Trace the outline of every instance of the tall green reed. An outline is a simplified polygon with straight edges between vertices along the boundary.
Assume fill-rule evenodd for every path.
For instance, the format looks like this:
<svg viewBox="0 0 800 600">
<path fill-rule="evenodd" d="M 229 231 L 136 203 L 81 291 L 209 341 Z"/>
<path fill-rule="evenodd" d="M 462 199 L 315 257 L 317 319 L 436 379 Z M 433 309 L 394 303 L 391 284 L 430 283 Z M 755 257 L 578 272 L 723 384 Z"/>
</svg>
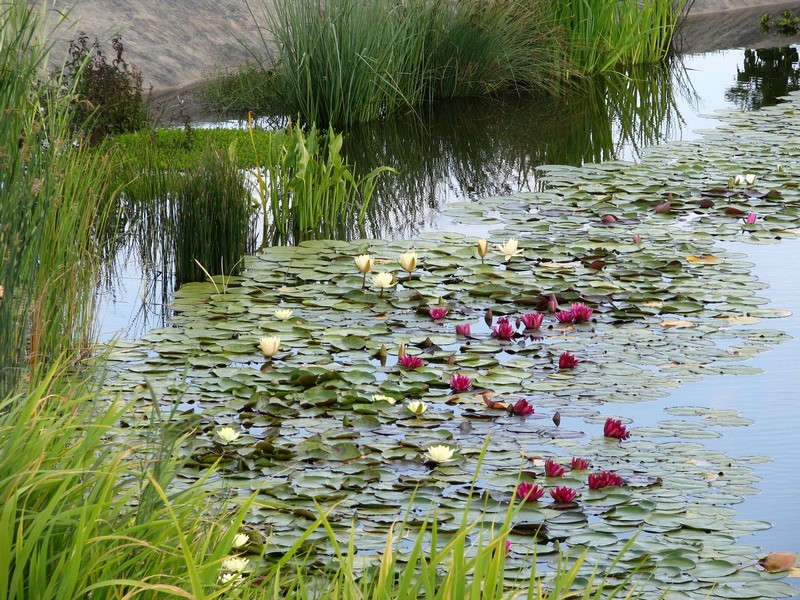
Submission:
<svg viewBox="0 0 800 600">
<path fill-rule="evenodd" d="M 69 94 L 60 89 L 64 81 L 57 75 L 51 78 L 45 72 L 49 51 L 47 32 L 38 13 L 19 0 L 0 7 L 0 114 L 0 188 L 4 197 L 0 205 L 0 284 L 5 288 L 0 308 L 0 393 L 8 391 L 26 375 L 38 373 L 56 356 L 66 353 L 70 360 L 78 360 L 91 342 L 96 283 L 100 267 L 99 257 L 107 250 L 113 193 L 109 187 L 111 163 L 108 156 L 87 152 L 83 140 L 72 136 Z"/>
</svg>

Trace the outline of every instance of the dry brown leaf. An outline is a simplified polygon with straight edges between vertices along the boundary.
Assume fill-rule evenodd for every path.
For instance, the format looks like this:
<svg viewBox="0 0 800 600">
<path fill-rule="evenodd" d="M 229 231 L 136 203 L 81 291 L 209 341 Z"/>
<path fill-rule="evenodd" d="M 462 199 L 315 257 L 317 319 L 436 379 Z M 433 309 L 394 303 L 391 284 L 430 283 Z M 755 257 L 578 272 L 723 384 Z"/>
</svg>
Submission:
<svg viewBox="0 0 800 600">
<path fill-rule="evenodd" d="M 661 323 L 662 327 L 667 328 L 693 327 L 695 327 L 696 323 L 691 321 L 683 320 L 666 320 Z"/>
<path fill-rule="evenodd" d="M 796 565 L 796 554 L 789 552 L 772 552 L 758 562 L 766 571 L 771 573 L 789 570 Z"/>
<path fill-rule="evenodd" d="M 687 256 L 688 263 L 705 265 L 718 264 L 724 261 L 721 259 L 713 255 L 707 254 L 702 255 L 691 255 Z"/>
</svg>

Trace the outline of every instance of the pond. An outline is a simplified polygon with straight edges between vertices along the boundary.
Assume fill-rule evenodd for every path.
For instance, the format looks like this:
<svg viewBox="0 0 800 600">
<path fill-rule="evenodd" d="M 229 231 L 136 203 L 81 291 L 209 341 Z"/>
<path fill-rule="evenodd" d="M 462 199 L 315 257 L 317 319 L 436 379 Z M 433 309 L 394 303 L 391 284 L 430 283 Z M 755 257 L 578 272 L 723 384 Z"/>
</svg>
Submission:
<svg viewBox="0 0 800 600">
<path fill-rule="evenodd" d="M 567 236 L 575 232 L 575 249 L 597 250 L 596 245 L 581 245 L 586 223 L 570 216 L 564 198 L 552 198 L 557 208 L 530 212 L 515 207 L 520 201 L 507 197 L 518 192 L 547 193 L 547 187 L 533 167 L 544 164 L 578 164 L 607 161 L 609 166 L 590 169 L 590 175 L 556 168 L 546 170 L 555 185 L 568 186 L 581 177 L 590 177 L 583 190 L 609 185 L 601 178 L 604 169 L 621 179 L 626 167 L 613 163 L 615 159 L 648 160 L 644 146 L 669 141 L 691 142 L 702 138 L 698 130 L 714 128 L 720 121 L 703 115 L 719 108 L 755 108 L 773 103 L 776 98 L 797 87 L 797 52 L 791 48 L 780 51 L 755 52 L 729 51 L 686 57 L 665 76 L 650 79 L 653 88 L 643 89 L 627 81 L 573 101 L 543 106 L 522 102 L 503 106 L 502 112 L 490 105 L 487 110 L 479 110 L 474 103 L 463 109 L 450 105 L 432 117 L 391 128 L 354 132 L 350 139 L 350 154 L 359 165 L 370 169 L 369 156 L 379 164 L 391 164 L 412 175 L 410 179 L 394 179 L 382 192 L 385 197 L 401 198 L 394 206 L 376 202 L 369 221 L 368 232 L 373 237 L 399 241 L 391 246 L 373 241 L 368 250 L 391 255 L 410 245 L 400 240 L 417 239 L 413 244 L 427 257 L 432 273 L 447 292 L 442 296 L 456 315 L 472 321 L 475 334 L 484 337 L 458 349 L 444 332 L 430 335 L 434 344 L 442 347 L 427 354 L 432 362 L 445 361 L 455 352 L 461 366 L 478 374 L 478 382 L 499 392 L 514 393 L 527 370 L 543 371 L 549 375 L 524 387 L 535 399 L 537 415 L 527 423 L 500 418 L 496 421 L 518 436 L 537 436 L 543 431 L 552 436 L 553 452 L 568 456 L 574 449 L 619 457 L 620 462 L 630 461 L 650 465 L 650 470 L 628 470 L 625 475 L 642 487 L 642 507 L 648 502 L 667 502 L 667 489 L 662 496 L 647 497 L 654 473 L 663 471 L 664 480 L 695 487 L 699 477 L 703 487 L 726 511 L 730 503 L 736 510 L 735 520 L 769 521 L 774 525 L 770 530 L 753 524 L 751 536 L 742 537 L 742 543 L 762 547 L 762 553 L 775 550 L 798 551 L 797 537 L 792 526 L 793 510 L 800 488 L 793 471 L 799 457 L 794 430 L 800 422 L 800 408 L 794 400 L 792 368 L 799 349 L 797 335 L 800 331 L 798 279 L 786 276 L 787 262 L 797 258 L 800 247 L 797 241 L 783 240 L 774 244 L 777 235 L 761 235 L 751 230 L 744 230 L 757 244 L 736 242 L 730 225 L 724 227 L 725 247 L 714 243 L 713 228 L 700 217 L 686 220 L 676 219 L 674 236 L 682 240 L 689 258 L 700 268 L 719 268 L 723 274 L 710 274 L 709 289 L 718 291 L 735 313 L 742 313 L 743 321 L 732 320 L 727 328 L 718 325 L 725 311 L 695 320 L 691 299 L 703 295 L 689 286 L 683 298 L 664 297 L 660 304 L 676 307 L 662 312 L 670 319 L 662 322 L 661 336 L 679 345 L 664 349 L 650 333 L 613 326 L 608 319 L 613 315 L 621 324 L 629 321 L 613 300 L 598 300 L 609 289 L 602 273 L 585 276 L 592 284 L 581 283 L 579 298 L 591 296 L 603 310 L 597 329 L 562 327 L 557 324 L 545 333 L 542 351 L 532 350 L 536 342 L 532 336 L 505 348 L 496 366 L 486 357 L 497 350 L 488 327 L 479 330 L 476 322 L 487 305 L 488 297 L 471 295 L 472 303 L 465 301 L 457 281 L 458 277 L 477 278 L 488 291 L 492 279 L 481 279 L 489 274 L 477 264 L 458 276 L 440 245 L 450 248 L 465 264 L 473 259 L 468 238 L 461 236 L 441 237 L 438 232 L 449 231 L 501 241 L 493 232 L 505 227 L 504 237 L 519 232 L 524 247 L 526 227 L 534 232 L 550 225 Z M 286 343 L 302 343 L 306 336 L 288 326 L 268 322 L 272 304 L 252 305 L 246 298 L 253 298 L 261 283 L 266 286 L 275 281 L 268 265 L 253 263 L 253 274 L 242 284 L 247 293 L 244 299 L 240 293 L 232 304 L 212 293 L 211 307 L 204 313 L 217 321 L 215 325 L 200 324 L 187 315 L 199 298 L 211 293 L 207 287 L 189 286 L 178 295 L 176 330 L 162 329 L 147 336 L 145 346 L 133 341 L 121 344 L 119 386 L 140 380 L 144 373 L 157 379 L 165 370 L 173 370 L 186 355 L 186 336 L 199 340 L 204 352 L 215 346 L 231 357 L 227 366 L 220 365 L 216 359 L 204 353 L 190 359 L 192 367 L 216 370 L 219 381 L 209 383 L 199 374 L 190 373 L 190 378 L 211 394 L 239 393 L 236 371 L 251 368 L 254 358 L 248 358 L 248 342 L 228 341 L 219 325 L 228 316 L 248 312 L 260 315 L 259 325 L 280 334 Z M 360 371 L 347 375 L 350 384 L 367 388 L 376 383 L 386 393 L 401 392 L 394 372 L 381 370 L 373 360 L 365 362 L 360 337 L 367 335 L 354 316 L 347 316 L 340 332 L 313 329 L 311 318 L 316 313 L 290 288 L 278 295 L 269 292 L 270 302 L 293 306 L 307 323 L 300 328 L 312 332 L 309 344 L 319 345 L 324 349 L 336 348 L 338 353 L 330 357 L 337 363 L 372 364 L 378 372 L 377 382 Z M 353 265 L 347 256 L 367 245 L 349 244 L 325 246 L 311 244 L 308 248 L 315 256 L 314 261 L 293 266 L 286 253 L 277 251 L 265 259 L 274 271 L 307 283 L 321 277 L 319 269 L 331 269 L 346 281 Z M 102 317 L 105 337 L 124 329 L 127 336 L 136 337 L 152 327 L 162 326 L 169 311 L 165 308 L 144 315 L 144 319 L 130 327 L 130 307 L 137 304 L 129 298 L 146 295 L 130 291 L 141 285 L 135 264 L 124 275 L 135 287 L 114 292 L 123 301 L 107 304 Z M 612 447 L 574 442 L 570 432 L 586 432 L 606 415 L 623 416 L 643 440 L 637 442 L 639 450 L 623 457 Z M 505 268 L 498 263 L 495 277 L 509 285 L 517 275 L 528 285 L 543 285 L 542 279 L 557 285 L 558 276 L 551 274 L 562 269 L 568 253 L 555 248 L 550 255 L 538 245 L 532 252 L 549 258 L 537 264 L 533 274 L 515 265 L 513 259 Z M 549 364 L 549 347 L 570 349 L 589 365 L 596 365 L 599 373 L 577 386 L 576 396 L 564 405 L 564 379 L 571 382 L 573 377 L 555 370 Z M 432 417 L 435 422 L 449 414 L 462 415 L 474 409 L 447 402 L 447 391 L 441 389 L 430 372 L 424 370 L 417 375 L 400 372 L 402 382 L 426 387 L 436 407 Z M 651 464 L 649 438 L 669 438 L 680 462 L 696 461 L 697 472 L 690 474 Z M 377 313 L 394 327 L 408 327 L 410 342 L 417 343 L 424 326 L 414 308 L 418 300 L 393 300 L 395 309 L 412 313 L 404 316 L 393 315 L 391 310 Z M 295 414 L 288 402 L 282 409 L 294 419 L 289 439 L 320 452 L 324 449 L 313 438 L 314 425 L 306 414 Z M 616 212 L 621 224 L 636 228 L 644 225 L 633 219 L 622 190 L 618 204 L 610 203 L 600 190 L 582 198 L 595 210 L 608 203 L 608 212 Z M 667 177 L 669 184 L 657 186 L 651 191 L 653 198 L 663 200 L 661 192 L 674 189 L 679 198 L 683 177 L 690 177 L 692 168 L 682 165 L 680 171 Z M 506 484 L 516 476 L 516 472 L 506 472 L 504 465 L 513 460 L 513 454 L 494 453 L 488 471 Z M 624 255 L 638 250 L 633 244 L 611 240 L 611 229 L 596 228 L 590 235 Z M 748 173 L 750 164 L 737 162 L 746 152 L 728 145 L 718 153 L 731 162 L 730 173 Z M 653 255 L 649 260 L 655 265 L 659 256 L 656 250 L 665 250 L 668 241 L 657 227 L 643 236 L 644 244 L 651 244 Z M 608 543 L 609 523 L 593 523 L 594 529 L 580 534 L 589 545 Z M 366 420 L 360 426 L 367 429 L 374 425 L 367 417 L 388 415 L 388 406 L 375 411 L 357 395 L 351 400 Z M 688 283 L 670 270 L 672 261 L 667 260 L 651 269 L 665 274 L 667 286 L 683 289 Z M 347 298 L 363 306 L 364 314 L 374 315 L 382 301 L 353 291 Z M 411 460 L 402 464 L 405 477 L 426 484 L 426 475 Z M 792 237 L 790 226 L 797 216 L 790 210 L 786 215 L 768 214 Z M 320 396 L 303 410 L 313 415 L 329 401 L 324 388 L 314 392 Z M 311 474 L 294 482 L 295 488 L 316 489 L 321 473 Z M 370 445 L 395 459 L 408 459 L 407 453 L 384 446 L 372 439 Z M 270 369 L 261 369 L 261 385 L 285 386 Z M 491 431 L 480 418 L 474 417 L 472 435 L 467 428 L 462 439 Z M 561 434 L 544 425 L 555 409 L 562 413 Z M 404 428 L 419 429 L 414 435 L 421 435 L 428 418 L 417 421 L 400 420 Z M 143 305 L 161 304 L 165 307 L 170 300 L 166 286 L 157 287 L 162 297 Z M 561 518 L 549 517 L 554 530 L 565 527 L 572 513 L 566 512 Z M 313 362 L 312 357 L 301 352 L 293 358 L 298 369 Z M 665 382 L 654 375 L 670 371 L 681 373 L 676 377 L 670 374 L 670 387 L 656 389 Z M 760 79 L 769 63 L 779 72 L 773 81 Z M 732 367 L 725 363 L 725 353 L 729 356 L 753 356 Z M 249 431 L 256 439 L 272 426 L 262 423 Z M 395 146 L 375 143 L 377 135 L 397 139 Z M 643 380 L 633 385 L 624 381 L 626 374 L 634 373 Z M 429 301 L 435 300 L 430 289 L 419 282 L 419 289 Z M 669 531 L 665 521 L 652 520 L 649 526 Z M 347 457 L 353 449 L 343 442 L 336 449 Z M 452 467 L 441 467 L 444 475 L 458 481 Z M 417 282 L 410 281 L 398 293 L 416 289 Z M 601 406 L 589 397 L 595 392 L 604 396 Z M 228 410 L 248 405 L 237 397 Z M 490 293 L 506 301 L 507 291 L 494 290 Z M 718 357 L 699 366 L 694 362 L 710 355 Z M 136 368 L 126 374 L 125 362 L 135 360 Z M 720 462 L 719 453 L 732 457 L 734 464 Z M 726 487 L 728 465 L 733 470 L 731 487 Z M 648 347 L 660 362 L 647 362 Z M 253 337 L 251 333 L 240 331 L 236 339 Z M 455 431 L 452 437 L 439 438 L 444 441 L 461 440 Z M 166 359 L 163 367 L 153 366 L 157 361 L 148 359 Z M 638 395 L 647 402 L 631 402 L 627 400 Z M 790 310 L 793 315 L 777 319 L 767 318 L 781 315 Z M 210 411 L 216 419 L 232 415 Z M 388 339 L 383 328 L 375 339 Z M 729 374 L 722 376 L 704 376 L 716 371 Z M 189 392 L 190 402 L 181 408 L 196 406 Z M 618 112 L 609 112 L 614 100 Z M 797 165 L 786 165 L 788 171 L 796 170 Z M 486 200 L 486 196 L 502 196 L 496 200 Z M 638 518 L 633 511 L 627 514 L 630 519 Z M 773 462 L 765 462 L 759 457 L 770 457 Z M 632 368 L 638 364 L 647 365 L 644 369 Z M 699 511 L 707 517 L 716 513 Z M 552 216 L 554 223 L 547 223 L 547 216 Z M 746 254 L 748 263 L 742 260 L 741 253 Z M 725 273 L 725 265 L 730 265 L 731 271 Z M 566 221 L 563 225 L 554 222 L 559 219 Z M 722 534 L 706 532 L 709 537 Z M 377 515 L 369 522 L 379 522 Z M 751 478 L 750 470 L 760 481 Z M 648 110 L 636 112 L 644 105 Z M 740 300 L 746 308 L 736 306 Z M 643 316 L 653 317 L 658 311 Z M 709 181 L 705 187 L 715 187 Z M 738 191 L 736 197 L 742 205 Z"/>
</svg>

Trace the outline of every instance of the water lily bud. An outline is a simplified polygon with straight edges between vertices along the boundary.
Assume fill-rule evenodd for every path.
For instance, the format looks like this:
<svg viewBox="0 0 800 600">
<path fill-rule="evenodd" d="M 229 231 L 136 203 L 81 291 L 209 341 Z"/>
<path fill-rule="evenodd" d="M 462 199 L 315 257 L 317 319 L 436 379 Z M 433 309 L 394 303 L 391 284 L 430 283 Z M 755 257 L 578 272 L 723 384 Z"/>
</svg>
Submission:
<svg viewBox="0 0 800 600">
<path fill-rule="evenodd" d="M 400 358 L 406 355 L 406 347 L 405 343 L 401 343 L 398 352 L 398 358 Z"/>
<path fill-rule="evenodd" d="M 483 259 L 488 252 L 488 241 L 485 239 L 479 239 L 477 243 L 477 251 L 480 258 Z"/>
<path fill-rule="evenodd" d="M 265 357 L 270 358 L 274 356 L 279 350 L 281 341 L 279 337 L 273 337 L 261 337 L 259 344 L 259 348 Z"/>
<path fill-rule="evenodd" d="M 417 253 L 413 251 L 409 251 L 404 253 L 399 256 L 399 261 L 402 268 L 409 273 L 413 272 L 415 270 L 417 262 Z"/>
<path fill-rule="evenodd" d="M 370 254 L 358 255 L 360 256 L 355 257 L 354 261 L 359 271 L 363 274 L 365 274 L 371 271 L 373 263 L 373 258 Z"/>
</svg>

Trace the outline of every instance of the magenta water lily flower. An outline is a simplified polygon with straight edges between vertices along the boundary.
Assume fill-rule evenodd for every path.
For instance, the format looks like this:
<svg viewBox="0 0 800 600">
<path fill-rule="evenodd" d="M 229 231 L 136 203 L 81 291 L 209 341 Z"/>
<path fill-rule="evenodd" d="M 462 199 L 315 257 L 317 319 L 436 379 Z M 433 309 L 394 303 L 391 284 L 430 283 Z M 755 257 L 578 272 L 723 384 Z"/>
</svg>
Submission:
<svg viewBox="0 0 800 600">
<path fill-rule="evenodd" d="M 505 541 L 505 551 L 507 555 L 510 553 L 512 548 L 512 544 L 511 540 L 507 539 Z"/>
<path fill-rule="evenodd" d="M 444 318 L 448 313 L 448 309 L 444 307 L 433 307 L 429 309 L 429 315 L 435 320 L 439 320 Z"/>
<path fill-rule="evenodd" d="M 621 440 L 625 440 L 630 437 L 631 433 L 627 428 L 619 419 L 615 419 L 608 417 L 604 426 L 604 436 L 607 437 Z"/>
<path fill-rule="evenodd" d="M 516 329 L 507 317 L 504 317 L 499 319 L 496 326 L 492 327 L 492 336 L 502 340 L 511 340 L 516 333 Z"/>
<path fill-rule="evenodd" d="M 755 213 L 750 212 L 745 219 L 745 224 L 750 225 L 755 224 L 757 221 L 758 215 Z"/>
<path fill-rule="evenodd" d="M 512 415 L 519 416 L 526 416 L 530 414 L 534 413 L 535 409 L 525 398 L 519 398 L 513 405 L 509 406 L 509 411 Z"/>
<path fill-rule="evenodd" d="M 453 374 L 450 379 L 450 385 L 451 389 L 455 392 L 464 392 L 470 389 L 472 383 L 472 379 L 466 375 L 458 374 Z"/>
<path fill-rule="evenodd" d="M 399 364 L 406 369 L 413 370 L 422 367 L 424 363 L 419 357 L 407 354 L 403 354 L 402 356 L 399 356 L 398 361 Z"/>
<path fill-rule="evenodd" d="M 586 459 L 577 457 L 572 457 L 570 465 L 572 470 L 576 471 L 580 471 L 587 470 L 590 465 L 590 461 Z"/>
<path fill-rule="evenodd" d="M 528 482 L 520 482 L 516 488 L 515 493 L 518 498 L 524 502 L 532 502 L 537 501 L 544 496 L 545 490 L 541 485 L 535 485 Z"/>
<path fill-rule="evenodd" d="M 576 490 L 566 486 L 557 486 L 549 490 L 549 494 L 556 503 L 568 503 L 572 502 L 576 499 L 578 494 Z"/>
<path fill-rule="evenodd" d="M 548 458 L 545 462 L 544 467 L 545 475 L 548 477 L 560 477 L 566 472 L 566 468 L 562 465 L 559 464 Z"/>
<path fill-rule="evenodd" d="M 573 322 L 577 323 L 581 323 L 586 322 L 590 320 L 593 314 L 593 309 L 590 307 L 582 303 L 574 303 L 570 309 L 573 315 Z"/>
<path fill-rule="evenodd" d="M 540 313 L 528 313 L 521 316 L 521 320 L 525 327 L 529 329 L 539 329 L 541 326 L 544 318 L 544 314 Z"/>
<path fill-rule="evenodd" d="M 641 244 L 642 241 L 640 236 L 638 235 L 640 234 L 634 234 L 632 239 L 634 244 Z"/>
<path fill-rule="evenodd" d="M 560 311 L 556 311 L 554 314 L 555 318 L 561 323 L 570 323 L 570 324 L 574 322 L 574 313 L 570 310 L 564 310 Z"/>
<path fill-rule="evenodd" d="M 565 351 L 559 357 L 559 369 L 563 370 L 575 368 L 579 363 L 578 359 L 570 353 Z"/>
<path fill-rule="evenodd" d="M 588 477 L 588 483 L 589 489 L 595 490 L 607 487 L 616 487 L 624 485 L 624 480 L 618 475 L 614 473 L 606 471 L 601 471 L 603 472 L 590 474 Z"/>
<path fill-rule="evenodd" d="M 467 337 L 471 337 L 471 327 L 469 323 L 464 324 L 459 324 L 455 326 L 456 334 Z"/>
</svg>

